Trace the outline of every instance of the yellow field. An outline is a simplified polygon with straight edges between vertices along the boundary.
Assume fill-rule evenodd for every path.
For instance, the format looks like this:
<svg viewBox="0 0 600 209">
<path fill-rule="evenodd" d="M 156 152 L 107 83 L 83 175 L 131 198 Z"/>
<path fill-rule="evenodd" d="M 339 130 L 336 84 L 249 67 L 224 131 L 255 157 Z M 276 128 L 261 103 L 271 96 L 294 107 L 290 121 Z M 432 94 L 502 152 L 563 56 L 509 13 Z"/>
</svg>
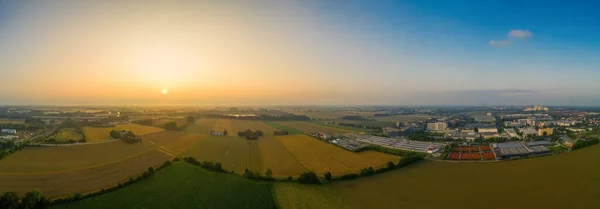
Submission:
<svg viewBox="0 0 600 209">
<path fill-rule="evenodd" d="M 203 118 L 199 119 L 196 119 L 195 123 L 193 124 L 188 125 L 183 131 L 188 133 L 203 134 L 209 134 L 212 132 L 216 122 L 217 122 L 217 119 L 208 119 Z"/>
<path fill-rule="evenodd" d="M 263 168 L 262 159 L 257 140 L 247 140 L 243 138 L 235 136 L 223 137 L 225 136 L 210 136 L 204 139 L 203 139 L 194 146 L 182 154 L 182 156 L 190 156 L 194 157 L 199 161 L 209 161 L 222 163 L 224 169 L 229 171 L 234 170 L 237 174 L 242 173 L 246 169 L 263 172 Z"/>
<path fill-rule="evenodd" d="M 110 133 L 115 128 L 105 127 L 89 127 L 85 126 L 87 127 L 83 127 L 83 132 L 86 137 L 86 141 L 87 143 L 94 142 L 99 142 L 109 140 L 111 140 Z"/>
<path fill-rule="evenodd" d="M 18 124 L 23 124 L 24 122 L 24 120 L 17 119 L 1 118 L 0 119 L 0 124 L 7 124 L 11 123 Z"/>
<path fill-rule="evenodd" d="M 301 165 L 283 145 L 273 137 L 262 137 L 258 140 L 258 144 L 262 158 L 263 166 L 266 170 L 268 168 L 272 170 L 273 176 L 278 177 L 282 177 L 284 178 L 289 176 L 296 177 L 302 173 L 307 171 L 307 169 Z"/>
<path fill-rule="evenodd" d="M 331 172 L 335 176 L 339 176 L 350 173 L 359 173 L 361 169 L 372 166 L 376 169 L 385 166 L 388 161 L 397 162 L 399 157 L 373 151 L 368 151 L 360 154 L 351 152 L 305 135 L 295 135 L 293 136 L 277 136 L 276 139 L 281 142 L 292 155 L 307 169 L 316 172 L 320 176 L 327 172 Z"/>
<path fill-rule="evenodd" d="M 48 147 L 29 147 L 14 153 L 0 160 L 0 173 L 28 173 L 56 171 L 79 168 L 112 162 L 120 160 L 146 152 L 156 148 L 155 146 L 147 142 L 129 144 L 122 141 L 115 141 L 106 143 L 83 145 Z"/>
<path fill-rule="evenodd" d="M 149 126 L 140 125 L 136 124 L 120 124 L 116 125 L 116 127 L 117 130 L 127 130 L 131 131 L 136 135 L 146 135 L 146 134 L 158 132 L 163 131 L 163 129 L 155 127 Z"/>
<path fill-rule="evenodd" d="M 56 134 L 55 139 L 58 141 L 62 141 L 73 140 L 77 141 L 81 139 L 83 139 L 82 138 L 81 134 L 77 133 L 75 129 L 73 128 L 63 128 Z"/>
<path fill-rule="evenodd" d="M 268 125 L 267 125 L 260 121 L 238 120 L 229 120 L 229 125 L 227 129 L 232 136 L 236 136 L 239 130 L 240 131 L 244 131 L 250 129 L 254 131 L 259 130 L 261 130 L 265 136 L 270 136 L 274 135 L 274 132 L 276 129 Z"/>
<path fill-rule="evenodd" d="M 12 174 L 0 173 L 0 194 L 9 191 L 14 191 L 22 194 L 33 189 L 39 189 L 48 197 L 66 196 L 71 195 L 77 192 L 87 192 L 118 184 L 127 180 L 131 177 L 141 175 L 148 167 L 161 165 L 164 161 L 168 160 L 172 157 L 156 150 L 153 150 L 148 152 L 129 158 L 120 161 L 82 169 L 58 172 L 27 174 Z"/>
<path fill-rule="evenodd" d="M 350 208 L 335 192 L 324 186 L 308 185 L 289 183 L 274 183 L 273 186 L 275 193 L 276 199 L 281 209 L 311 209 L 315 208 L 326 209 L 348 209 Z"/>
<path fill-rule="evenodd" d="M 207 135 L 191 134 L 184 133 L 180 132 L 168 131 L 163 131 L 145 135 L 142 139 L 147 142 L 151 143 L 159 148 L 176 155 L 180 154 L 186 151 L 197 143 L 207 138 Z"/>
<path fill-rule="evenodd" d="M 275 123 L 289 127 L 297 129 L 306 133 L 308 133 L 323 132 L 332 134 L 335 133 L 344 133 L 351 132 L 353 131 L 342 129 L 340 129 L 313 124 L 305 122 L 295 121 L 280 121 Z"/>
</svg>

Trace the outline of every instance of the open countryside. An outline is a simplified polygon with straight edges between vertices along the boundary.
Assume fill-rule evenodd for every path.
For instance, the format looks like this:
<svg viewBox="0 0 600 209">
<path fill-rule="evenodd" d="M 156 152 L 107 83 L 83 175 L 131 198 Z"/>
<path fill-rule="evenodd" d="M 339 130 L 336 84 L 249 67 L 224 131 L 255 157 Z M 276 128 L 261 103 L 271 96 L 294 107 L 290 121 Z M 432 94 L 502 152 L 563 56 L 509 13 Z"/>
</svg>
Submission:
<svg viewBox="0 0 600 209">
<path fill-rule="evenodd" d="M 132 208 L 212 208 L 216 209 L 235 208 L 264 209 L 274 209 L 278 208 L 273 195 L 273 190 L 270 183 L 253 181 L 232 175 L 214 173 L 183 163 L 175 163 L 173 165 L 140 182 L 120 190 L 69 204 L 58 205 L 54 208 L 115 208 L 119 207 Z"/>
</svg>

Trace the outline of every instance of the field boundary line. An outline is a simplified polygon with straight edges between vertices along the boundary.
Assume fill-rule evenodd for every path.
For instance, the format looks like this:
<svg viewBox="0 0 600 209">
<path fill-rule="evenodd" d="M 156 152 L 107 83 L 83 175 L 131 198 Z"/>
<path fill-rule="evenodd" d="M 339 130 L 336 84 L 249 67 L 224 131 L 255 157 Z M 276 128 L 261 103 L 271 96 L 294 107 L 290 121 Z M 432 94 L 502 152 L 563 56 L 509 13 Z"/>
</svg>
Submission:
<svg viewBox="0 0 600 209">
<path fill-rule="evenodd" d="M 309 169 L 305 166 L 298 160 L 297 156 L 292 153 L 285 144 L 275 138 L 276 141 L 282 145 L 291 156 L 293 156 L 294 160 L 307 171 L 308 171 L 315 172 Z"/>
<path fill-rule="evenodd" d="M 18 173 L 4 172 L 0 172 L 0 175 L 31 175 L 50 174 L 64 173 L 69 172 L 83 170 L 93 168 L 104 166 L 111 164 L 117 163 L 122 161 L 137 157 L 155 150 L 159 151 L 157 150 L 159 149 L 153 149 L 148 151 L 137 154 L 123 159 L 108 162 L 95 165 L 88 166 L 71 169 L 55 171 L 40 172 L 32 173 Z"/>
</svg>

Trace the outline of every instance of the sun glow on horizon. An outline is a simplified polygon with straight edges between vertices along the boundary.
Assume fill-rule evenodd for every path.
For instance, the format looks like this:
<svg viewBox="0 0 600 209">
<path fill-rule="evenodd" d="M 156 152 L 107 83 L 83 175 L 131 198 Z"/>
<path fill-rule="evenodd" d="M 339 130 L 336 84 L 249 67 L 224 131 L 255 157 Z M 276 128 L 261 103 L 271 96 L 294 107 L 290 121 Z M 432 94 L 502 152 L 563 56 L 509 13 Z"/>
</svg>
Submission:
<svg viewBox="0 0 600 209">
<path fill-rule="evenodd" d="M 161 93 L 162 91 L 162 94 L 167 94 L 168 92 L 168 90 L 166 89 L 162 89 Z"/>
</svg>

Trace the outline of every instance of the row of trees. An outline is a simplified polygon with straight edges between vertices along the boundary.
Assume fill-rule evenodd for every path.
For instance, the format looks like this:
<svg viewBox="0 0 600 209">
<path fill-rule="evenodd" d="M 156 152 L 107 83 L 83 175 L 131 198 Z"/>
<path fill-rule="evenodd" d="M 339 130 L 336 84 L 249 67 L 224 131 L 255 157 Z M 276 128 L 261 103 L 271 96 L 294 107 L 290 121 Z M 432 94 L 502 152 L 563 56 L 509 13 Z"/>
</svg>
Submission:
<svg viewBox="0 0 600 209">
<path fill-rule="evenodd" d="M 141 142 L 141 138 L 135 135 L 133 132 L 129 131 L 119 131 L 113 130 L 108 134 L 112 137 L 110 138 L 119 139 L 120 139 L 126 142 L 131 143 L 137 143 Z"/>
<path fill-rule="evenodd" d="M 256 139 L 261 136 L 263 136 L 263 132 L 261 130 L 253 131 L 249 129 L 245 131 L 238 131 L 238 136 L 243 137 L 245 137 L 247 139 Z"/>
<path fill-rule="evenodd" d="M 597 144 L 600 142 L 596 139 L 590 139 L 588 140 L 576 140 L 574 144 L 573 145 L 572 150 L 574 150 L 589 146 L 596 144 Z"/>
<path fill-rule="evenodd" d="M 226 173 L 227 171 L 222 168 L 222 164 L 218 162 L 215 163 L 207 161 L 200 162 L 193 157 L 183 157 L 184 161 L 191 164 L 199 166 L 211 171 L 220 172 Z"/>
<path fill-rule="evenodd" d="M 287 131 L 280 131 L 276 130 L 275 132 L 274 130 L 274 134 L 275 136 L 282 135 L 289 135 L 289 132 Z"/>
<path fill-rule="evenodd" d="M 33 190 L 26 193 L 23 197 L 19 197 L 19 195 L 15 192 L 7 192 L 0 196 L 0 208 L 5 209 L 30 209 L 45 208 L 52 202 L 47 198 L 45 197 L 41 191 L 37 190 Z"/>
</svg>

